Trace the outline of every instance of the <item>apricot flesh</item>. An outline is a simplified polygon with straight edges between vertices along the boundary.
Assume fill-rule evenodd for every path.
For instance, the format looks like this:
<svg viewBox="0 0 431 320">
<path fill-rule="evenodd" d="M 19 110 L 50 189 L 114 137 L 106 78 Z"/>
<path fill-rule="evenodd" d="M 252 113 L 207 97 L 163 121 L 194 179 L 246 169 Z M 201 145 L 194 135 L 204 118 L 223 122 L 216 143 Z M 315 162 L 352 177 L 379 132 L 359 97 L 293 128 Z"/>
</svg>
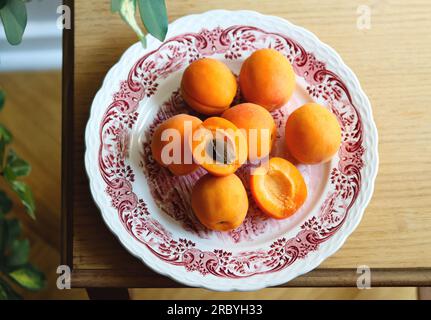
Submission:
<svg viewBox="0 0 431 320">
<path fill-rule="evenodd" d="M 334 114 L 324 107 L 315 103 L 308 103 L 294 111 L 287 119 L 285 130 L 286 145 L 291 155 L 297 160 L 302 163 L 309 164 L 316 164 L 329 161 L 339 149 L 341 141 L 341 129 L 337 119 Z"/>
<path fill-rule="evenodd" d="M 290 162 L 282 158 L 274 157 L 269 160 L 268 167 L 264 165 L 260 167 L 251 175 L 250 182 L 252 196 L 258 206 L 264 213 L 273 218 L 279 219 L 283 219 L 292 215 L 302 206 L 306 199 L 307 195 L 307 188 L 304 180 L 298 169 Z"/>
<path fill-rule="evenodd" d="M 226 231 L 234 229 L 241 225 L 247 214 L 249 204 L 247 194 L 241 180 L 234 174 L 222 177 L 218 177 L 207 174 L 198 180 L 192 190 L 191 203 L 193 211 L 196 216 L 203 225 L 209 229 L 220 231 Z"/>
<path fill-rule="evenodd" d="M 270 152 L 276 136 L 276 127 L 275 122 L 271 114 L 264 107 L 251 103 L 243 103 L 232 107 L 223 112 L 222 117 L 230 121 L 240 129 L 246 130 L 245 131 L 248 147 L 248 159 L 253 162 L 257 160 L 268 156 Z"/>
<path fill-rule="evenodd" d="M 162 166 L 166 167 L 175 175 L 186 175 L 194 171 L 199 167 L 193 160 L 189 144 L 183 141 L 193 138 L 187 136 L 184 124 L 188 123 L 192 131 L 188 134 L 192 135 L 194 130 L 203 122 L 199 118 L 185 114 L 178 114 L 166 120 L 157 127 L 153 135 L 151 143 L 151 149 L 154 160 Z M 163 159 L 162 155 L 164 147 L 168 147 L 168 143 L 175 150 L 180 152 L 178 164 L 168 159 Z M 166 133 L 168 129 L 176 130 L 177 134 L 176 139 L 173 138 L 168 141 L 163 141 L 162 136 L 164 131 Z M 190 153 L 187 159 L 186 153 Z"/>
<path fill-rule="evenodd" d="M 237 82 L 235 77 L 228 67 L 223 62 L 209 58 L 204 58 L 193 62 L 187 67 L 183 74 L 181 82 L 181 94 L 188 105 L 196 111 L 206 115 L 215 115 L 220 114 L 230 106 L 237 92 Z"/>
<path fill-rule="evenodd" d="M 225 176 L 234 173 L 240 166 L 246 162 L 247 158 L 247 142 L 243 132 L 236 127 L 232 122 L 220 117 L 210 117 L 203 122 L 194 132 L 192 146 L 193 154 L 193 158 L 197 164 L 201 165 L 205 170 L 214 175 L 219 176 Z"/>
<path fill-rule="evenodd" d="M 249 57 L 245 60 L 241 68 L 239 79 L 240 89 L 243 96 L 246 101 L 260 105 L 264 107 L 269 111 L 275 110 L 283 105 L 289 100 L 292 95 L 296 85 L 295 80 L 295 74 L 291 65 L 286 57 L 274 49 L 261 49 L 256 51 Z"/>
</svg>

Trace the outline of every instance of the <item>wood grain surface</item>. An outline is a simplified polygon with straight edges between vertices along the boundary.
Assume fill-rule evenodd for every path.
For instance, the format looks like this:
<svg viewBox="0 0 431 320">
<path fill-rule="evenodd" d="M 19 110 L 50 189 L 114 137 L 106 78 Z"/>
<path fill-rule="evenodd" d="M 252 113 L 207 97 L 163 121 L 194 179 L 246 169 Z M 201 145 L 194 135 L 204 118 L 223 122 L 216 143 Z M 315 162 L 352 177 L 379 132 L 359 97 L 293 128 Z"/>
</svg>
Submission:
<svg viewBox="0 0 431 320">
<path fill-rule="evenodd" d="M 43 271 L 47 279 L 47 284 L 44 290 L 37 292 L 23 290 L 15 286 L 16 290 L 26 299 L 71 299 L 87 297 L 85 290 L 80 289 L 68 290 L 58 290 L 56 285 L 57 275 L 56 270 L 60 262 L 60 235 L 61 193 L 59 188 L 60 182 L 61 163 L 60 159 L 61 151 L 61 77 L 59 71 L 49 72 L 36 72 L 0 73 L 0 88 L 6 92 L 6 103 L 0 114 L 0 122 L 11 130 L 13 137 L 13 141 L 11 146 L 20 156 L 31 164 L 32 168 L 30 175 L 24 179 L 32 188 L 36 205 L 36 220 L 29 218 L 19 198 L 10 191 L 4 180 L 0 178 L 0 189 L 6 190 L 13 200 L 12 215 L 20 219 L 23 229 L 24 237 L 29 239 L 31 245 L 30 260 L 38 268 Z"/>
<path fill-rule="evenodd" d="M 296 279 L 294 283 L 307 286 L 330 285 L 355 285 L 352 274 L 358 265 L 365 265 L 382 270 L 382 285 L 431 285 L 431 143 L 431 92 L 431 33 L 431 3 L 425 0 L 405 1 L 264 1 L 239 1 L 167 1 L 170 21 L 185 15 L 218 8 L 235 10 L 247 9 L 280 16 L 315 33 L 321 40 L 335 49 L 356 74 L 371 102 L 379 134 L 379 147 L 380 165 L 373 198 L 358 228 L 348 239 L 343 247 L 321 265 L 322 269 Z M 75 24 L 74 101 L 69 135 L 73 139 L 70 151 L 72 171 L 71 187 L 68 193 L 71 199 L 68 209 L 73 219 L 72 236 L 66 247 L 70 250 L 67 261 L 74 267 L 73 285 L 101 287 L 111 285 L 130 287 L 163 287 L 175 284 L 171 281 L 155 274 L 128 253 L 108 230 L 92 200 L 84 167 L 84 128 L 88 118 L 91 102 L 109 69 L 137 38 L 118 16 L 110 14 L 108 1 L 93 1 L 77 0 L 75 4 Z M 371 29 L 359 30 L 356 25 L 358 5 L 369 5 L 371 12 Z M 335 282 L 344 271 L 351 275 L 343 283 Z"/>
</svg>

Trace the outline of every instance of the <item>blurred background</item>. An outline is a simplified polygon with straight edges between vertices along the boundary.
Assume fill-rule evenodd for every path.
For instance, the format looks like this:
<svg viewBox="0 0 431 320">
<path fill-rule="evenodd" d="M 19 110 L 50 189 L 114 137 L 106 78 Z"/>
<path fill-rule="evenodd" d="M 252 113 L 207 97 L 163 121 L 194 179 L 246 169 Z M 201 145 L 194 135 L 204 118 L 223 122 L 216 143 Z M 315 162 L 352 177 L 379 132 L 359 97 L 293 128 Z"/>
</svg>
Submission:
<svg viewBox="0 0 431 320">
<path fill-rule="evenodd" d="M 29 239 L 31 247 L 30 261 L 46 275 L 47 285 L 43 290 L 35 292 L 14 288 L 27 299 L 87 299 L 86 291 L 82 289 L 58 290 L 56 286 L 56 270 L 60 260 L 61 164 L 61 67 L 62 63 L 61 40 L 61 30 L 56 28 L 57 8 L 61 1 L 57 0 L 33 0 L 28 5 L 28 23 L 22 43 L 17 46 L 8 45 L 0 25 L 0 87 L 6 94 L 5 106 L 0 114 L 0 121 L 14 134 L 13 149 L 31 164 L 32 172 L 25 180 L 33 190 L 37 211 L 37 219 L 33 220 L 27 215 L 18 198 L 12 194 L 14 204 L 12 216 L 19 218 L 22 222 L 24 236 Z M 276 288 L 247 293 L 217 293 L 201 289 L 131 289 L 132 297 L 140 299 L 301 299 L 417 299 L 417 288 L 374 288 L 367 290 L 361 290 L 354 288 Z M 168 1 L 168 7 L 177 5 L 175 1 Z M 5 182 L 1 179 L 0 188 L 6 189 Z"/>
</svg>

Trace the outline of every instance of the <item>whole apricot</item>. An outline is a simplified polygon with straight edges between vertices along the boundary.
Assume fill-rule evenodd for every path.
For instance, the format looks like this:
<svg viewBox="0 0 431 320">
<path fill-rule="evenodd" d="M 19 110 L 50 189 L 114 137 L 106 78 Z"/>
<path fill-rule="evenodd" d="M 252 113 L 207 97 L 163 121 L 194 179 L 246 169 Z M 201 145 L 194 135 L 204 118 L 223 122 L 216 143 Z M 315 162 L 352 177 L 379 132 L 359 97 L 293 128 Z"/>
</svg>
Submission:
<svg viewBox="0 0 431 320">
<path fill-rule="evenodd" d="M 190 173 L 197 169 L 198 165 L 194 163 L 189 143 L 185 143 L 185 141 L 191 140 L 193 132 L 202 122 L 199 118 L 185 114 L 178 114 L 166 120 L 157 127 L 152 137 L 151 146 L 152 155 L 155 161 L 161 165 L 168 168 L 174 175 L 185 175 Z M 188 128 L 190 132 L 187 132 Z"/>
<path fill-rule="evenodd" d="M 240 129 L 244 130 L 246 135 L 248 147 L 248 159 L 253 162 L 254 161 L 268 156 L 270 152 L 276 136 L 276 127 L 275 122 L 271 114 L 264 108 L 256 104 L 250 103 L 242 103 L 228 109 L 222 114 L 222 117 L 230 121 Z"/>
<path fill-rule="evenodd" d="M 249 204 L 247 194 L 241 180 L 234 174 L 222 177 L 218 177 L 207 174 L 199 179 L 193 188 L 191 198 L 192 209 L 196 216 L 203 225 L 212 230 L 223 231 L 231 230 L 236 228 L 242 223 L 246 216 Z"/>
<path fill-rule="evenodd" d="M 255 103 L 264 107 L 269 111 L 275 110 L 285 104 L 291 97 L 295 88 L 295 75 L 292 66 L 286 57 L 274 49 L 261 49 L 256 51 L 244 61 L 240 71 L 239 82 L 242 95 L 247 102 Z"/>
<path fill-rule="evenodd" d="M 308 103 L 295 110 L 288 118 L 286 124 L 285 131 L 286 145 L 291 155 L 300 162 L 307 164 L 313 164 L 322 163 L 330 160 L 339 149 L 341 141 L 341 128 L 334 114 L 324 107 L 315 103 Z"/>
<path fill-rule="evenodd" d="M 204 58 L 193 62 L 187 67 L 183 74 L 181 82 L 181 92 L 184 99 L 189 106 L 198 112 L 208 115 L 215 115 L 220 114 L 231 105 L 237 91 L 237 85 L 236 78 L 227 66 L 223 62 L 209 58 Z"/>
</svg>

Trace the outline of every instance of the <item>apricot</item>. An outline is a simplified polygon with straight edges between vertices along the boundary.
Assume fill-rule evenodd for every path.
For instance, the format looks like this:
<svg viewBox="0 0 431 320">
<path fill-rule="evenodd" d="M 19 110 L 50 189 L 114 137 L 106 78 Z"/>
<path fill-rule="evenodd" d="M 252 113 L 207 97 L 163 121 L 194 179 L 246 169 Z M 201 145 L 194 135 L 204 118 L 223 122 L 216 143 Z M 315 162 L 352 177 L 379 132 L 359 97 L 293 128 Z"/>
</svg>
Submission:
<svg viewBox="0 0 431 320">
<path fill-rule="evenodd" d="M 243 96 L 247 102 L 255 103 L 264 107 L 269 111 L 275 110 L 285 104 L 290 98 L 295 88 L 295 75 L 292 66 L 286 57 L 274 49 L 261 49 L 256 51 L 249 57 L 245 60 L 241 68 L 239 79 L 240 89 Z"/>
<path fill-rule="evenodd" d="M 321 105 L 314 103 L 308 103 L 295 110 L 288 118 L 286 124 L 285 131 L 286 145 L 291 155 L 300 162 L 307 164 L 315 164 L 329 161 L 338 150 L 341 142 L 341 128 L 334 114 Z"/>
<path fill-rule="evenodd" d="M 236 78 L 225 64 L 217 60 L 209 58 L 203 58 L 192 63 L 187 67 L 183 74 L 181 82 L 181 92 L 184 99 L 189 106 L 198 112 L 208 115 L 215 115 L 220 114 L 231 105 L 237 91 L 237 85 Z"/>
<path fill-rule="evenodd" d="M 268 164 L 263 165 L 255 170 L 250 179 L 251 191 L 253 198 L 260 209 L 269 216 L 278 219 L 283 219 L 292 215 L 302 206 L 306 199 L 307 195 L 307 188 L 304 180 L 298 169 L 290 162 L 282 158 L 276 157 L 270 159 Z"/>
<path fill-rule="evenodd" d="M 193 135 L 192 147 L 193 157 L 196 163 L 200 165 L 211 174 L 218 176 L 225 176 L 234 173 L 240 166 L 246 162 L 247 158 L 247 141 L 245 136 L 242 131 L 235 126 L 232 122 L 220 117 L 210 117 L 205 120 L 196 130 Z"/>
<path fill-rule="evenodd" d="M 192 190 L 191 201 L 192 209 L 196 216 L 203 225 L 212 230 L 225 231 L 234 229 L 242 223 L 246 216 L 248 209 L 248 197 L 242 181 L 234 174 L 222 177 L 218 177 L 206 174 L 197 181 Z"/>
<path fill-rule="evenodd" d="M 161 165 L 168 168 L 174 175 L 185 175 L 190 173 L 197 169 L 199 166 L 193 162 L 193 160 L 190 148 L 190 144 L 184 142 L 189 140 L 191 141 L 193 132 L 202 122 L 199 118 L 185 114 L 178 114 L 166 120 L 157 127 L 152 137 L 151 146 L 152 155 L 155 161 Z M 191 132 L 190 133 L 186 133 L 188 126 Z"/>
<path fill-rule="evenodd" d="M 276 136 L 276 127 L 275 122 L 271 114 L 264 108 L 256 104 L 250 103 L 242 103 L 228 109 L 222 114 L 222 117 L 230 121 L 240 129 L 244 130 L 246 135 L 248 148 L 248 159 L 252 162 L 268 156 L 270 152 Z"/>
</svg>

